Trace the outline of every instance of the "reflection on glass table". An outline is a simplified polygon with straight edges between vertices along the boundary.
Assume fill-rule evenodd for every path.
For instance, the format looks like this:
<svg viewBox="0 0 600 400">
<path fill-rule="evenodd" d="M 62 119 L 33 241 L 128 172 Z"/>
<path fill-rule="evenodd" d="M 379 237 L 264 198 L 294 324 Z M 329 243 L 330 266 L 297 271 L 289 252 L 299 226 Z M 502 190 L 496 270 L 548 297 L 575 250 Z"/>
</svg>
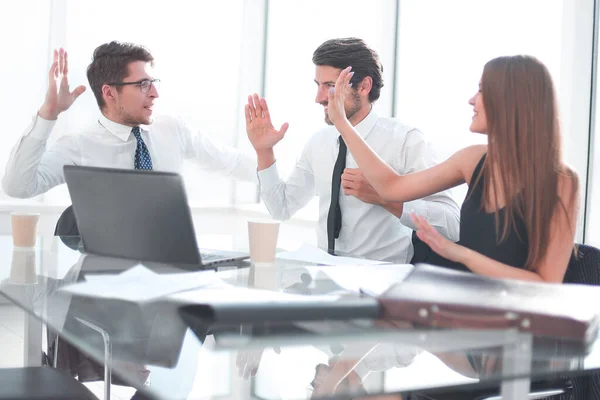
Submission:
<svg viewBox="0 0 600 400">
<path fill-rule="evenodd" d="M 59 335 L 67 345 L 100 366 L 107 360 L 115 382 L 135 387 L 159 398 L 263 398 L 358 397 L 366 395 L 423 392 L 432 389 L 454 390 L 465 385 L 496 386 L 511 382 L 553 378 L 566 374 L 590 373 L 600 367 L 600 351 L 596 342 L 589 350 L 558 341 L 542 341 L 512 330 L 498 331 L 441 330 L 413 327 L 407 324 L 359 319 L 299 321 L 291 317 L 284 321 L 263 321 L 255 323 L 218 323 L 192 315 L 187 318 L 181 314 L 182 306 L 202 302 L 208 294 L 217 291 L 199 288 L 153 300 L 140 302 L 72 295 L 60 288 L 88 279 L 113 277 L 138 265 L 138 261 L 92 256 L 66 246 L 56 238 L 42 238 L 31 252 L 13 253 L 9 237 L 0 237 L 0 246 L 6 246 L 0 266 L 0 293 Z M 247 262 L 219 267 L 216 273 L 222 283 L 219 290 L 224 300 L 246 287 L 288 296 L 301 296 L 319 299 L 323 296 L 346 296 L 365 285 L 375 290 L 381 282 L 390 283 L 402 277 L 402 266 L 334 267 L 309 265 L 296 261 L 277 260 L 274 266 L 258 268 Z M 145 267 L 158 275 L 188 273 L 170 265 L 145 263 Z M 42 340 L 41 334 L 31 340 Z M 101 369 L 98 378 L 104 380 Z"/>
</svg>

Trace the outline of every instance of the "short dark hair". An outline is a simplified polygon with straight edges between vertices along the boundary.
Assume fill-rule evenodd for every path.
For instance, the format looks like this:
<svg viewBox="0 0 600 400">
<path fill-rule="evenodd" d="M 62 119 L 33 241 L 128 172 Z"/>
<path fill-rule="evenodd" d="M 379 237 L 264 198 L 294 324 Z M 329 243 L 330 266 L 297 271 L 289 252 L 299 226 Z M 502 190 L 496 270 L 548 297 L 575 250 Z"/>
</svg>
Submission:
<svg viewBox="0 0 600 400">
<path fill-rule="evenodd" d="M 105 103 L 102 94 L 102 86 L 109 83 L 120 82 L 128 75 L 128 65 L 132 62 L 139 61 L 150 62 L 154 67 L 154 59 L 149 50 L 143 46 L 127 42 L 112 41 L 101 45 L 96 48 L 93 54 L 91 62 L 87 69 L 87 77 L 90 85 L 100 109 L 104 109 Z M 117 90 L 122 89 L 117 86 Z"/>
<path fill-rule="evenodd" d="M 364 78 L 368 76 L 372 78 L 373 82 L 372 88 L 369 94 L 369 101 L 373 104 L 380 96 L 380 92 L 383 85 L 383 67 L 376 51 L 370 48 L 362 39 L 350 37 L 348 38 L 342 38 L 332 39 L 325 42 L 318 47 L 313 54 L 312 60 L 315 65 L 320 66 L 329 66 L 341 69 L 351 66 L 354 73 L 351 82 L 355 88 Z"/>
</svg>

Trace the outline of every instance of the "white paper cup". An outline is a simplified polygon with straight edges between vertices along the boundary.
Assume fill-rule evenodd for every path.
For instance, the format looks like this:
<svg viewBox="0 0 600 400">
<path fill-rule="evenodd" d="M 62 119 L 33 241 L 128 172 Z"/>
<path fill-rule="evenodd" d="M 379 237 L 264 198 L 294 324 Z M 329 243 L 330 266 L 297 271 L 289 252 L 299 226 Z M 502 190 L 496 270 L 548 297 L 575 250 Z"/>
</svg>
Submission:
<svg viewBox="0 0 600 400">
<path fill-rule="evenodd" d="M 251 261 L 257 264 L 274 263 L 280 222 L 265 220 L 263 221 L 248 221 L 248 228 L 250 255 Z"/>
<path fill-rule="evenodd" d="M 11 218 L 11 227 L 14 247 L 34 247 L 36 242 L 37 231 L 40 214 L 38 213 L 26 213 L 14 212 L 10 214 Z"/>
</svg>

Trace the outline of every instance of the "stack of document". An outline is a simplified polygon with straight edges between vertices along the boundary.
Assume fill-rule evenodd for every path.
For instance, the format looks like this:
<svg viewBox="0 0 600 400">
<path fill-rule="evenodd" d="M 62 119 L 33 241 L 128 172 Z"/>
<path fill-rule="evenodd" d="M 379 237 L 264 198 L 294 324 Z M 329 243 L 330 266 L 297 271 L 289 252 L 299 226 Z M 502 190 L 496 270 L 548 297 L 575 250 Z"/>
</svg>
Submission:
<svg viewBox="0 0 600 400">
<path fill-rule="evenodd" d="M 338 256 L 331 255 L 325 251 L 317 247 L 303 243 L 299 248 L 293 251 L 289 251 L 277 253 L 276 257 L 279 259 L 293 260 L 324 265 L 370 265 L 387 264 L 387 262 L 357 258 Z"/>
<path fill-rule="evenodd" d="M 365 294 L 376 296 L 382 293 L 395 283 L 402 282 L 414 267 L 410 264 L 393 264 L 389 262 L 331 255 L 318 247 L 307 244 L 303 244 L 295 250 L 277 253 L 277 259 L 300 261 L 319 265 L 286 269 L 283 275 L 283 285 L 286 289 L 291 286 L 297 286 L 300 281 L 305 285 L 310 281 L 309 294 L 334 293 L 330 290 L 335 286 L 341 291 Z M 323 284 L 328 280 L 331 284 Z"/>
<path fill-rule="evenodd" d="M 116 299 L 135 302 L 141 302 L 153 300 L 175 293 L 198 288 L 225 288 L 230 286 L 224 282 L 211 270 L 184 273 L 164 274 L 157 274 L 142 265 L 138 265 L 118 275 L 108 275 L 86 276 L 86 281 L 62 287 L 60 290 L 80 296 Z"/>
<path fill-rule="evenodd" d="M 414 265 L 406 264 L 386 264 L 382 265 L 324 266 L 308 266 L 287 271 L 283 275 L 283 287 L 288 288 L 295 286 L 300 282 L 304 283 L 312 295 L 317 294 L 350 292 L 376 296 L 387 290 L 391 285 L 402 282 L 413 269 Z"/>
</svg>

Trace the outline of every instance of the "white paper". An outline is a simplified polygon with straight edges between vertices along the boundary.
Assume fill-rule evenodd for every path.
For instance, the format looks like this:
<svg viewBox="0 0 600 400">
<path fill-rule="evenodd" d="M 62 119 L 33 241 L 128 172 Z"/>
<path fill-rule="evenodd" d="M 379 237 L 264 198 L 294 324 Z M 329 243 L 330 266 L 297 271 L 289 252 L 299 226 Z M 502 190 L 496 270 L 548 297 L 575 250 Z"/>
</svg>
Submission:
<svg viewBox="0 0 600 400">
<path fill-rule="evenodd" d="M 62 287 L 60 290 L 81 296 L 116 299 L 137 302 L 141 302 L 159 298 L 171 294 L 196 288 L 220 288 L 229 286 L 218 277 L 213 270 L 171 274 L 157 274 L 142 265 L 138 265 L 120 274 L 111 276 L 107 275 L 87 276 L 86 281 Z"/>
<path fill-rule="evenodd" d="M 368 294 L 379 295 L 389 288 L 393 284 L 403 281 L 409 273 L 413 270 L 414 266 L 410 264 L 387 264 L 385 265 L 357 266 L 345 266 L 341 267 L 337 266 L 323 267 L 318 270 L 315 275 L 315 280 L 324 279 L 331 279 L 346 290 L 357 293 L 362 291 Z M 318 267 L 306 267 L 310 270 Z"/>
<path fill-rule="evenodd" d="M 282 288 L 303 287 L 306 292 L 312 294 L 328 294 L 348 292 L 355 293 L 365 293 L 375 296 L 381 294 L 393 284 L 403 281 L 409 273 L 413 270 L 414 266 L 410 264 L 383 264 L 385 265 L 349 266 L 315 266 L 297 267 L 284 270 L 282 276 Z"/>
<path fill-rule="evenodd" d="M 308 244 L 304 244 L 297 249 L 298 250 L 277 253 L 276 258 L 281 259 L 294 260 L 326 265 L 369 265 L 388 264 L 387 262 L 357 258 L 338 256 L 334 256 L 319 248 Z"/>
<path fill-rule="evenodd" d="M 267 304 L 271 303 L 302 302 L 310 303 L 321 302 L 336 301 L 340 299 L 341 295 L 331 295 L 309 296 L 284 293 L 284 292 L 234 287 L 225 290 L 221 290 L 209 288 L 198 291 L 190 291 L 176 294 L 170 297 L 170 299 L 180 301 L 184 303 L 194 303 L 198 302 L 209 303 L 229 304 L 246 303 L 255 301 Z"/>
</svg>

